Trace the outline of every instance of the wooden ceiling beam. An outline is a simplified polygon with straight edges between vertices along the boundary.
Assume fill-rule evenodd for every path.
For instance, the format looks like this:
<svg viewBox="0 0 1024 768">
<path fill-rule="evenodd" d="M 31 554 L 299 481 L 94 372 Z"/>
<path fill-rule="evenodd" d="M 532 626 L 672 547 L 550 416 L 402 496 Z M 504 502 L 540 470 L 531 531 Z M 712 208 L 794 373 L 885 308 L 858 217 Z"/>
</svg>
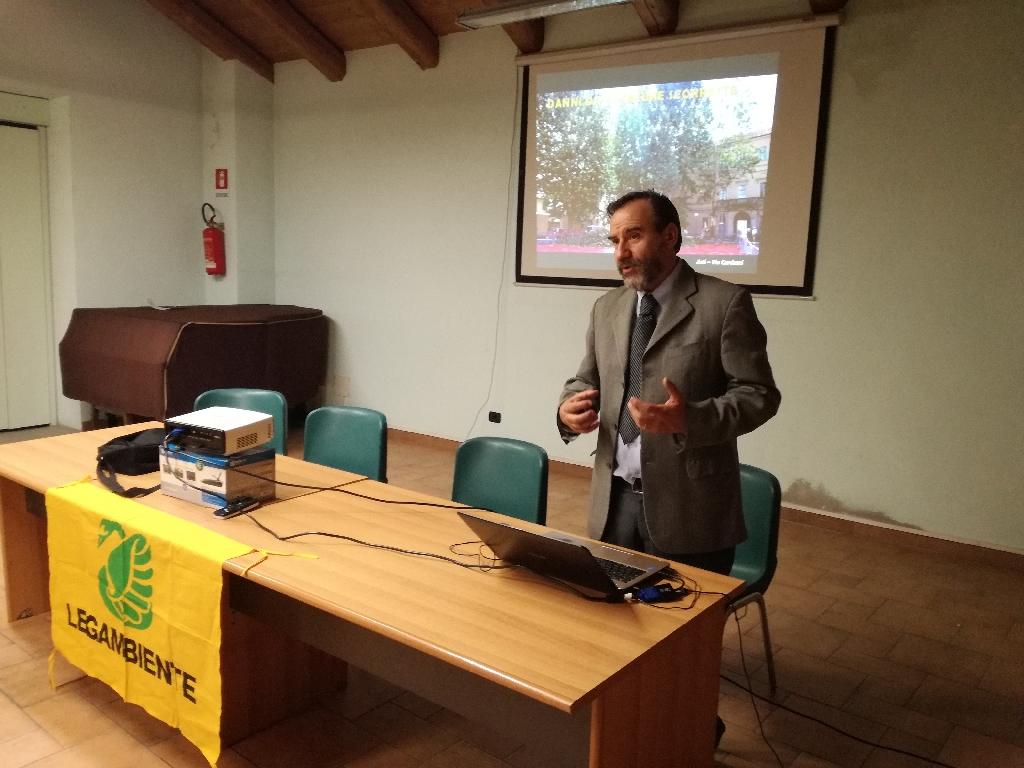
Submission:
<svg viewBox="0 0 1024 768">
<path fill-rule="evenodd" d="M 437 66 L 439 59 L 439 38 L 430 27 L 402 0 L 362 0 L 363 5 L 372 18 L 385 29 L 395 42 L 399 44 L 421 69 L 429 69 Z"/>
<path fill-rule="evenodd" d="M 267 24 L 275 29 L 293 45 L 301 55 L 322 73 L 331 82 L 340 81 L 346 74 L 346 55 L 319 29 L 286 0 L 243 0 L 241 4 Z"/>
<path fill-rule="evenodd" d="M 177 24 L 190 35 L 222 59 L 227 60 L 238 60 L 269 81 L 274 82 L 274 64 L 226 27 L 193 0 L 148 0 L 149 4 Z"/>
<path fill-rule="evenodd" d="M 675 32 L 678 22 L 680 0 L 633 0 L 633 5 L 649 35 L 654 36 L 669 34 Z"/>
<path fill-rule="evenodd" d="M 814 14 L 821 14 L 836 13 L 844 8 L 849 0 L 809 0 L 809 4 L 811 9 Z"/>
<path fill-rule="evenodd" d="M 502 25 L 503 29 L 516 46 L 521 54 L 537 53 L 543 48 L 545 29 L 544 18 L 536 19 Z"/>
</svg>

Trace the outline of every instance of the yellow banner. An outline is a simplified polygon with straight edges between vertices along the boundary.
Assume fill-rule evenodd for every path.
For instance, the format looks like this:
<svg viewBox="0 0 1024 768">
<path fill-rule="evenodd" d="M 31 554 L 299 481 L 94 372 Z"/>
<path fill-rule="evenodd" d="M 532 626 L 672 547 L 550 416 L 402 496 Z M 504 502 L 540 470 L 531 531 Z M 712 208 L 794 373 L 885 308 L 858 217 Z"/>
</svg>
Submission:
<svg viewBox="0 0 1024 768">
<path fill-rule="evenodd" d="M 57 650 L 84 672 L 107 683 L 127 701 L 143 706 L 148 713 L 181 731 L 215 766 L 220 750 L 221 687 L 220 668 L 222 567 L 223 561 L 251 552 L 252 548 L 165 513 L 144 506 L 83 482 L 46 491 L 53 642 Z"/>
</svg>

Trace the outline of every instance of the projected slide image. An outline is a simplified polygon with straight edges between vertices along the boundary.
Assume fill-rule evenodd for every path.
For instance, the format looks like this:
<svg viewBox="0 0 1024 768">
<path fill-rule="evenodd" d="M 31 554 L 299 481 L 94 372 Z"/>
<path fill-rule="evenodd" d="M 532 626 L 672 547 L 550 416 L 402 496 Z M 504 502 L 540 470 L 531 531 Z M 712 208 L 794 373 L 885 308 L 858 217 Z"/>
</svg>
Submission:
<svg viewBox="0 0 1024 768">
<path fill-rule="evenodd" d="M 683 230 L 681 254 L 697 271 L 756 273 L 769 163 L 777 77 L 772 74 L 540 93 L 536 97 L 536 266 L 551 269 L 614 270 L 613 250 L 608 241 L 607 204 L 629 190 L 653 188 L 669 196 L 678 208 Z"/>
</svg>

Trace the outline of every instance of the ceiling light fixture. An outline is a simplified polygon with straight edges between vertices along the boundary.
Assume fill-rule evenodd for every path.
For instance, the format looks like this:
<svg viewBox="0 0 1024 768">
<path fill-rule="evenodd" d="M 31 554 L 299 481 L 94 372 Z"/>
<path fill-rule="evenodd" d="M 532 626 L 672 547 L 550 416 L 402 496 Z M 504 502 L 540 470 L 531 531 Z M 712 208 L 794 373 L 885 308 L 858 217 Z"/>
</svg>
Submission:
<svg viewBox="0 0 1024 768">
<path fill-rule="evenodd" d="M 457 19 L 458 24 L 468 30 L 519 22 L 603 6 L 628 3 L 632 0 L 510 0 L 505 2 L 483 8 L 463 12 Z"/>
</svg>

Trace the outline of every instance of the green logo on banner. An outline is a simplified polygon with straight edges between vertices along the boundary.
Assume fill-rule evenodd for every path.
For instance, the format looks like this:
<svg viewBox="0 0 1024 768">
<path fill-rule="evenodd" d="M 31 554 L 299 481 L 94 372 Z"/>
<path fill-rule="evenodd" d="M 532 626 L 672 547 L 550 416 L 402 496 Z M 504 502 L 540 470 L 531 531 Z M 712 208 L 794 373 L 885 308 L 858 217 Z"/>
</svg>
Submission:
<svg viewBox="0 0 1024 768">
<path fill-rule="evenodd" d="M 128 627 L 144 631 L 150 626 L 152 619 L 152 599 L 153 589 L 150 583 L 154 571 L 148 566 L 151 556 L 150 546 L 143 535 L 135 534 L 127 537 L 119 523 L 105 519 L 101 521 L 98 547 L 102 547 L 105 541 L 116 532 L 122 541 L 110 551 L 106 564 L 98 573 L 99 591 L 108 609 Z"/>
</svg>

